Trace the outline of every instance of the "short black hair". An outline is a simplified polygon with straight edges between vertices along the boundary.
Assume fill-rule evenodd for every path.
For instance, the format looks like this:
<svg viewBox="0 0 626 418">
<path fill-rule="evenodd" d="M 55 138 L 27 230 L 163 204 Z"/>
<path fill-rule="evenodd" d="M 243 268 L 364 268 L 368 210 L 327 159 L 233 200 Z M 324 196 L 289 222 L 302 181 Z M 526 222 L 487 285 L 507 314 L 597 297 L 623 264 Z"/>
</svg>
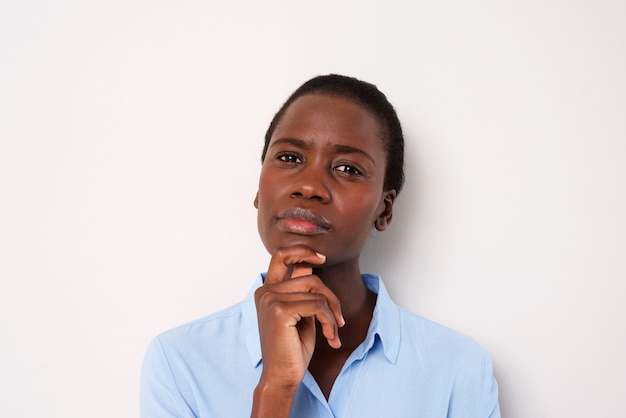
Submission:
<svg viewBox="0 0 626 418">
<path fill-rule="evenodd" d="M 272 134 L 284 115 L 288 107 L 299 97 L 309 94 L 325 94 L 349 100 L 363 107 L 374 115 L 378 120 L 382 128 L 382 136 L 383 146 L 387 156 L 384 186 L 385 190 L 395 190 L 398 195 L 404 184 L 404 138 L 400 122 L 394 108 L 383 93 L 373 84 L 351 77 L 334 74 L 327 75 L 314 77 L 295 90 L 275 115 L 268 128 L 265 135 L 265 142 L 262 154 L 261 160 L 264 161 Z"/>
</svg>

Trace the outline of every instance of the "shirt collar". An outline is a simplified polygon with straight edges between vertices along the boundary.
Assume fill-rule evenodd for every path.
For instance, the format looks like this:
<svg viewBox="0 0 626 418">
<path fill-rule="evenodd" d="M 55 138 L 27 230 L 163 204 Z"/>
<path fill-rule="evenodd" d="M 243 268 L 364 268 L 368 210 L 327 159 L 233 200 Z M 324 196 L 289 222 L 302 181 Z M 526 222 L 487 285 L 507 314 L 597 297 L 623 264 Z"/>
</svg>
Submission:
<svg viewBox="0 0 626 418">
<path fill-rule="evenodd" d="M 399 353 L 401 336 L 399 311 L 397 306 L 391 299 L 379 275 L 363 274 L 362 278 L 367 287 L 378 295 L 371 323 L 365 341 L 354 351 L 353 356 L 361 358 L 371 349 L 378 338 L 382 344 L 384 354 L 388 361 L 395 364 Z M 242 316 L 244 336 L 250 357 L 252 367 L 258 367 L 261 363 L 261 354 L 260 341 L 254 296 L 255 290 L 263 284 L 265 274 L 260 274 L 255 281 L 251 289 L 242 304 Z"/>
<path fill-rule="evenodd" d="M 364 350 L 364 354 L 371 349 L 374 344 L 377 336 L 382 344 L 385 357 L 392 363 L 396 363 L 400 347 L 401 336 L 400 327 L 400 315 L 398 306 L 391 299 L 379 275 L 363 274 L 362 277 L 365 284 L 369 289 L 378 295 L 371 323 L 365 341 L 361 346 Z"/>
<path fill-rule="evenodd" d="M 264 274 L 259 274 L 247 296 L 242 303 L 242 316 L 244 336 L 250 357 L 251 362 L 253 367 L 257 367 L 260 365 L 262 357 L 261 355 L 260 340 L 254 294 L 257 288 L 262 287 L 264 279 Z"/>
</svg>

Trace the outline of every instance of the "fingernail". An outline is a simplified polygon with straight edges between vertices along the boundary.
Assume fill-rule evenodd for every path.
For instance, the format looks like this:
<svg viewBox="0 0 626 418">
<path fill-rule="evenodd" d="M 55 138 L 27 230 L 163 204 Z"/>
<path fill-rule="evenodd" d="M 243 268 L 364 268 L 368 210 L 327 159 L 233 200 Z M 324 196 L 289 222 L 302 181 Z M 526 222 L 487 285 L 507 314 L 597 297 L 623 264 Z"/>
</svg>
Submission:
<svg viewBox="0 0 626 418">
<path fill-rule="evenodd" d="M 342 314 L 341 317 L 341 322 L 340 326 L 342 327 L 345 326 L 346 321 L 345 320 Z"/>
<path fill-rule="evenodd" d="M 326 259 L 326 256 L 317 252 L 316 253 L 316 254 L 319 258 L 324 259 Z"/>
</svg>

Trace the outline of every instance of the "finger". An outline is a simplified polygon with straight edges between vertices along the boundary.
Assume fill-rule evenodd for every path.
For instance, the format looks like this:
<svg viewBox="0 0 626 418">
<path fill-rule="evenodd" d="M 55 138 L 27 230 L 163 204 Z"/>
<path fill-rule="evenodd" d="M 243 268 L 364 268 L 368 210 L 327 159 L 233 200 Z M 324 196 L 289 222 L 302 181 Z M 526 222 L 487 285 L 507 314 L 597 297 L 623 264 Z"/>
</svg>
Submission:
<svg viewBox="0 0 626 418">
<path fill-rule="evenodd" d="M 323 295 L 314 293 L 284 293 L 268 292 L 261 297 L 260 303 L 266 306 L 264 311 L 271 314 L 278 323 L 282 323 L 288 326 L 295 326 L 304 318 L 315 317 L 321 326 L 322 333 L 327 340 L 330 346 L 334 348 L 339 348 L 341 344 L 338 333 L 338 327 L 335 316 L 330 307 L 327 300 Z"/>
<path fill-rule="evenodd" d="M 313 268 L 308 266 L 300 265 L 295 265 L 295 266 L 291 275 L 292 278 L 294 278 L 311 275 L 313 270 Z"/>
<path fill-rule="evenodd" d="M 336 322 L 339 327 L 342 327 L 346 324 L 342 314 L 341 304 L 339 298 L 320 280 L 318 276 L 313 275 L 309 275 L 291 279 L 265 287 L 265 289 L 270 288 L 270 292 L 283 293 L 309 293 L 322 295 L 326 298 L 328 305 L 333 313 Z M 259 291 L 264 291 L 264 288 Z"/>
<path fill-rule="evenodd" d="M 296 264 L 315 265 L 320 265 L 325 262 L 326 257 L 305 246 L 294 246 L 292 247 L 278 248 L 273 252 L 266 277 L 265 283 L 270 284 L 277 283 L 292 277 L 293 271 Z"/>
<path fill-rule="evenodd" d="M 335 322 L 334 316 L 329 317 L 325 316 L 317 315 L 315 317 L 320 324 L 321 325 L 322 333 L 331 347 L 336 349 L 340 348 L 342 344 L 339 336 L 337 322 Z M 328 320 L 332 317 L 332 321 Z"/>
</svg>

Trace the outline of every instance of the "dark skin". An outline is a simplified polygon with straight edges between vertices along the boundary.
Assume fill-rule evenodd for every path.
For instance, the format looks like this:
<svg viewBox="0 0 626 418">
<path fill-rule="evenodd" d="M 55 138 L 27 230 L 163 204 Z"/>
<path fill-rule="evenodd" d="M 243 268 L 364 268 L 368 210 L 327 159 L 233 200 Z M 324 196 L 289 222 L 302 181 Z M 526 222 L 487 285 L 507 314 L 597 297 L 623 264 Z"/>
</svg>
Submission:
<svg viewBox="0 0 626 418">
<path fill-rule="evenodd" d="M 376 297 L 363 283 L 359 267 L 359 256 L 373 228 L 383 231 L 391 221 L 395 190 L 384 190 L 386 156 L 381 137 L 381 127 L 375 116 L 360 106 L 346 99 L 320 94 L 310 94 L 299 98 L 291 104 L 273 133 L 263 165 L 255 205 L 258 210 L 259 232 L 265 246 L 272 255 L 265 283 L 255 294 L 259 322 L 263 367 L 261 378 L 254 394 L 252 417 L 288 417 L 297 390 L 308 368 L 328 400 L 334 382 L 347 358 L 365 338 L 373 313 Z"/>
<path fill-rule="evenodd" d="M 339 336 L 343 345 L 338 349 L 331 348 L 324 339 L 317 339 L 314 353 L 309 364 L 308 369 L 314 377 L 326 399 L 328 399 L 333 385 L 344 364 L 350 355 L 364 340 L 368 331 L 376 301 L 376 295 L 367 289 L 358 288 L 359 291 L 364 293 L 353 298 L 356 303 L 354 309 L 347 310 L 345 304 L 342 304 L 346 325 L 339 330 Z M 349 314 L 348 311 L 354 311 Z"/>
</svg>

